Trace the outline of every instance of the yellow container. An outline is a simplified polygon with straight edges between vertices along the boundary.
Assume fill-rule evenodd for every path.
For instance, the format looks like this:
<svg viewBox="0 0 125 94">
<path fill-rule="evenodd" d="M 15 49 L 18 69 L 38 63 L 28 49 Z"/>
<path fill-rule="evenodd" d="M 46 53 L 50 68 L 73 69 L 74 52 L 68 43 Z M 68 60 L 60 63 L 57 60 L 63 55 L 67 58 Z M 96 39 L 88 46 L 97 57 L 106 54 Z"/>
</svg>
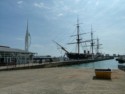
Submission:
<svg viewBox="0 0 125 94">
<path fill-rule="evenodd" d="M 95 69 L 95 72 L 96 78 L 109 79 L 111 79 L 111 69 Z"/>
</svg>

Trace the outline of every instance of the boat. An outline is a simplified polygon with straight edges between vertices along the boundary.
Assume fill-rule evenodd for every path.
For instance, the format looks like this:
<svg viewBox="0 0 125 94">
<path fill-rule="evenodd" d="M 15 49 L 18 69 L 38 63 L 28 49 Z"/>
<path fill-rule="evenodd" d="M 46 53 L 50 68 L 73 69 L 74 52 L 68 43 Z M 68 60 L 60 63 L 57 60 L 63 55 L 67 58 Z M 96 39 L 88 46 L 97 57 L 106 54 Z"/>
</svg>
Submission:
<svg viewBox="0 0 125 94">
<path fill-rule="evenodd" d="M 116 62 L 117 61 L 120 63 L 125 63 L 125 56 L 118 56 L 120 57 L 116 58 Z"/>
<path fill-rule="evenodd" d="M 118 65 L 118 69 L 123 70 L 125 71 L 125 65 Z"/>
<path fill-rule="evenodd" d="M 76 36 L 76 42 L 70 43 L 67 44 L 76 44 L 77 46 L 77 52 L 70 52 L 66 50 L 67 49 L 55 41 L 54 41 L 59 47 L 60 45 L 60 47 L 64 52 L 65 50 L 65 54 L 68 58 L 68 59 L 72 60 L 70 59 L 77 60 L 81 59 L 79 60 L 84 59 L 94 59 L 94 57 L 98 57 L 100 54 L 98 49 L 100 49 L 99 45 L 102 45 L 100 44 L 99 43 L 99 39 L 97 39 L 97 43 L 97 45 L 94 44 L 94 40 L 96 40 L 96 39 L 93 39 L 93 34 L 92 25 L 91 28 L 91 32 L 88 32 L 91 33 L 91 39 L 83 41 L 80 37 L 81 35 L 86 34 L 88 33 L 81 33 L 80 32 L 80 27 L 79 20 L 77 17 L 77 22 L 76 26 L 77 30 L 77 34 L 76 35 L 72 35 L 72 36 Z M 84 50 L 85 51 L 81 53 L 80 50 L 80 44 L 85 43 L 89 42 L 91 44 L 89 45 L 91 48 L 91 54 L 90 51 Z M 93 49 L 94 51 L 94 46 L 97 46 L 97 54 L 98 55 L 94 56 Z"/>
</svg>

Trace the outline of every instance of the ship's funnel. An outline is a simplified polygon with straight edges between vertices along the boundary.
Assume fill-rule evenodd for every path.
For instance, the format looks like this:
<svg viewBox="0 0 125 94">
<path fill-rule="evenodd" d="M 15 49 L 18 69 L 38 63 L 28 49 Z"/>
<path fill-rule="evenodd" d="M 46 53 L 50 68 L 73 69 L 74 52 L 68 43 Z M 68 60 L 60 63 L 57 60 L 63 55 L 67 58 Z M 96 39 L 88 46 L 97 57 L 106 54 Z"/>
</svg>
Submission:
<svg viewBox="0 0 125 94">
<path fill-rule="evenodd" d="M 84 50 L 84 54 L 86 54 L 86 50 Z"/>
</svg>

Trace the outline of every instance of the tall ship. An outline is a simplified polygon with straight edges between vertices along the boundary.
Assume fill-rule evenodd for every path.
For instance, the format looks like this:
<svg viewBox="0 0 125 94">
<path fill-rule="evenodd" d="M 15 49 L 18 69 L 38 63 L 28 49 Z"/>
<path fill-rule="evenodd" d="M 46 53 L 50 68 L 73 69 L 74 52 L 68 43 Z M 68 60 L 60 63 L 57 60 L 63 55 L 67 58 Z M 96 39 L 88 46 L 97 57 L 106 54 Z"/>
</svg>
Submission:
<svg viewBox="0 0 125 94">
<path fill-rule="evenodd" d="M 60 45 L 60 47 L 64 52 L 65 50 L 65 55 L 70 59 L 78 60 L 81 59 L 94 59 L 95 55 L 94 57 L 94 51 L 93 53 L 94 47 L 95 46 L 96 46 L 97 50 L 96 55 L 97 57 L 97 53 L 99 56 L 99 49 L 100 47 L 98 46 L 102 44 L 99 44 L 99 39 L 93 39 L 93 34 L 92 25 L 91 28 L 91 32 L 88 33 L 91 33 L 91 39 L 87 40 L 84 40 L 84 42 L 80 36 L 84 34 L 88 34 L 86 33 L 80 33 L 80 26 L 78 17 L 77 19 L 77 25 L 76 23 L 77 32 L 76 30 L 77 34 L 76 35 L 72 35 L 72 36 L 76 36 L 76 41 L 71 43 L 68 43 L 69 45 L 74 44 L 78 45 L 77 46 L 77 51 L 75 52 L 70 52 L 67 50 L 66 49 L 66 48 L 62 46 L 58 43 L 55 41 L 54 41 L 59 47 Z M 88 46 L 91 48 L 91 52 L 86 50 L 85 50 L 81 53 L 80 45 L 83 44 L 83 43 L 87 44 L 85 43 L 90 43 Z M 97 44 L 95 45 L 94 40 L 97 40 Z M 87 47 L 87 45 L 85 46 L 83 47 Z"/>
</svg>

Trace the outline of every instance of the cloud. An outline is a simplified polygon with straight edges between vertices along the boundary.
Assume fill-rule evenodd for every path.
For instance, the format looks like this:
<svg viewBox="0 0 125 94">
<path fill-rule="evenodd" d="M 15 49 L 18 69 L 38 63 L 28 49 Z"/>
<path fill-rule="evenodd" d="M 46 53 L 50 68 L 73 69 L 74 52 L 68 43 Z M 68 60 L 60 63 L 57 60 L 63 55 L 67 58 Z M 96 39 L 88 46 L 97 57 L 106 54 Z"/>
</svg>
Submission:
<svg viewBox="0 0 125 94">
<path fill-rule="evenodd" d="M 79 13 L 81 9 L 77 9 L 76 5 L 76 3 L 75 4 L 74 6 L 74 4 L 70 5 L 71 2 L 67 1 L 68 0 L 64 1 L 66 0 L 62 1 L 63 0 L 59 1 L 61 0 L 56 0 L 52 1 L 52 3 L 48 3 L 41 1 L 43 2 L 34 2 L 33 5 L 35 8 L 35 9 L 39 9 L 37 10 L 41 15 L 43 12 L 41 12 L 41 8 L 44 12 L 44 14 L 43 16 L 48 19 L 53 19 L 54 20 L 59 18 L 57 17 L 61 17 L 65 15 L 71 14 L 75 14 L 75 15 Z M 77 4 L 80 3 L 81 0 L 76 0 L 73 2 L 78 2 L 77 3 Z"/>
<path fill-rule="evenodd" d="M 74 0 L 77 5 L 81 0 Z"/>
<path fill-rule="evenodd" d="M 24 1 L 18 1 L 17 4 L 19 8 L 22 8 L 23 6 Z"/>
<path fill-rule="evenodd" d="M 34 3 L 34 6 L 40 8 L 44 8 L 44 3 L 40 2 L 42 3 L 37 4 L 39 3 Z"/>
<path fill-rule="evenodd" d="M 18 1 L 17 4 L 19 4 L 19 5 L 23 3 L 23 1 Z"/>
<path fill-rule="evenodd" d="M 60 13 L 56 16 L 63 16 L 65 14 L 62 13 Z"/>
<path fill-rule="evenodd" d="M 96 0 L 96 6 L 100 5 L 99 4 L 99 0 Z"/>
<path fill-rule="evenodd" d="M 39 3 L 34 3 L 34 6 L 40 8 L 47 9 L 51 9 L 42 2 Z"/>
</svg>

